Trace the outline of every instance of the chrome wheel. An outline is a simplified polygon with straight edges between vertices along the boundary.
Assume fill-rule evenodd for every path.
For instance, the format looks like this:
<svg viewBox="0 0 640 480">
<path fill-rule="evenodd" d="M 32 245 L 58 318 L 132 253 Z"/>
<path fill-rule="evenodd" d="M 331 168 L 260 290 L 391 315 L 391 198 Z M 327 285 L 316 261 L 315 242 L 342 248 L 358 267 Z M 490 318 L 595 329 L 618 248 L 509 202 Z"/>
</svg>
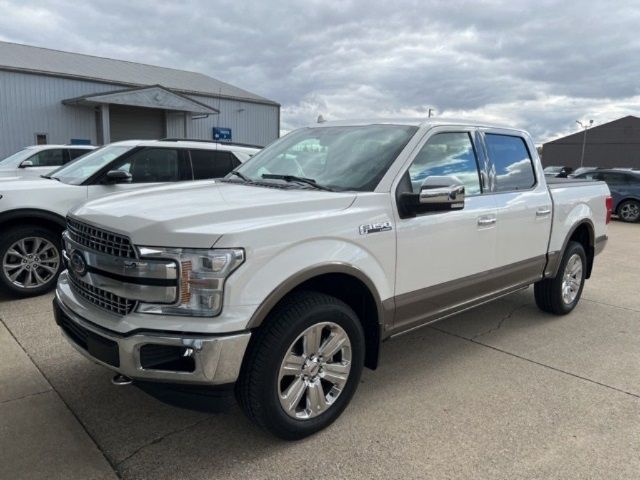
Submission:
<svg viewBox="0 0 640 480">
<path fill-rule="evenodd" d="M 620 207 L 619 214 L 622 219 L 628 222 L 633 222 L 637 221 L 640 217 L 640 204 L 635 202 L 631 201 L 630 202 L 626 202 Z"/>
<path fill-rule="evenodd" d="M 60 260 L 58 250 L 52 242 L 42 237 L 26 237 L 17 241 L 8 248 L 3 258 L 2 264 L 5 277 L 14 285 L 21 288 L 30 289 L 40 287 L 53 279 L 58 271 Z"/>
<path fill-rule="evenodd" d="M 323 322 L 307 328 L 290 346 L 281 364 L 278 379 L 278 388 L 280 403 L 284 411 L 291 417 L 298 419 L 307 419 L 315 417 L 329 409 L 342 392 L 347 382 L 351 368 L 352 351 L 350 340 L 344 329 L 333 322 Z"/>
<path fill-rule="evenodd" d="M 562 288 L 562 298 L 564 303 L 568 305 L 574 302 L 580 290 L 582 282 L 582 275 L 583 267 L 582 258 L 575 252 L 567 261 L 563 277 Z"/>
</svg>

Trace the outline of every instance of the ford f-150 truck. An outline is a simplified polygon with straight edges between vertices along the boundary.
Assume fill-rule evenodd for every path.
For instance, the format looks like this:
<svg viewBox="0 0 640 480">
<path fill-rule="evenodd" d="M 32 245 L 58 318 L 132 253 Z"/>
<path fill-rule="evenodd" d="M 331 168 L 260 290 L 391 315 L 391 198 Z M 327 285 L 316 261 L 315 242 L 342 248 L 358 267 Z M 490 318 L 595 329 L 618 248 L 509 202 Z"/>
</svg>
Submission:
<svg viewBox="0 0 640 480">
<path fill-rule="evenodd" d="M 562 316 L 573 310 L 592 271 L 595 256 L 604 248 L 612 203 L 606 183 L 555 178 L 548 186 L 531 137 L 522 130 L 440 120 L 421 123 L 406 121 L 324 123 L 294 131 L 272 144 L 219 182 L 174 185 L 123 193 L 88 202 L 70 211 L 64 239 L 67 270 L 59 277 L 54 304 L 55 319 L 69 342 L 86 357 L 114 371 L 117 383 L 168 384 L 184 389 L 233 387 L 243 409 L 258 425 L 285 439 L 301 438 L 327 426 L 341 414 L 355 393 L 363 367 L 376 368 L 382 341 L 534 284 L 536 303 L 543 311 Z"/>
</svg>

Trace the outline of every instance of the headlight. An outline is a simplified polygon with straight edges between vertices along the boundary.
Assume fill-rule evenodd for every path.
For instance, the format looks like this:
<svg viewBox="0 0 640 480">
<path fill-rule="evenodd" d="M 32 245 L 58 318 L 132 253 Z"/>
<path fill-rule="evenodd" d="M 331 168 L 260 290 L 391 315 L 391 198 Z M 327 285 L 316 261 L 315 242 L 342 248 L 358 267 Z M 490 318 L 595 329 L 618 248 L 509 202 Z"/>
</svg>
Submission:
<svg viewBox="0 0 640 480">
<path fill-rule="evenodd" d="M 172 305 L 164 305 L 139 303 L 137 311 L 144 313 L 193 316 L 214 316 L 219 314 L 222 308 L 225 280 L 232 272 L 244 262 L 244 249 L 213 249 L 209 250 L 201 249 L 155 248 L 139 247 L 140 258 L 170 258 L 175 260 L 179 267 L 179 297 L 176 303 Z"/>
</svg>

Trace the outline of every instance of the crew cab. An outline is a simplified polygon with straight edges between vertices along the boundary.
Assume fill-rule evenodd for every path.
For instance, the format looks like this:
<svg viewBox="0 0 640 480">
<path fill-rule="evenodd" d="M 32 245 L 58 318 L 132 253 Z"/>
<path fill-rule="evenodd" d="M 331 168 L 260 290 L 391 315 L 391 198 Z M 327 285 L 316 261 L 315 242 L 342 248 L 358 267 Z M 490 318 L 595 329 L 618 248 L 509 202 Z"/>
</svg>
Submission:
<svg viewBox="0 0 640 480">
<path fill-rule="evenodd" d="M 53 288 L 62 266 L 61 234 L 65 227 L 65 216 L 70 208 L 89 199 L 113 193 L 160 184 L 221 177 L 251 157 L 258 149 L 233 144 L 180 140 L 146 141 L 133 140 L 113 143 L 92 152 L 40 178 L 0 179 L 0 257 L 2 264 L 0 271 L 0 286 L 14 295 L 25 296 L 41 294 Z"/>
<path fill-rule="evenodd" d="M 241 407 L 258 425 L 287 440 L 305 437 L 327 426 L 341 414 L 356 391 L 363 367 L 377 368 L 382 341 L 534 284 L 536 304 L 545 312 L 564 316 L 576 307 L 596 256 L 605 245 L 612 204 L 606 183 L 556 179 L 548 186 L 534 145 L 527 132 L 477 123 L 431 120 L 324 123 L 290 132 L 218 182 L 201 182 L 120 194 L 90 201 L 70 211 L 64 239 L 68 269 L 59 276 L 53 312 L 64 336 L 83 355 L 115 372 L 115 383 L 133 383 L 145 388 L 154 383 L 186 390 L 234 388 Z"/>
</svg>

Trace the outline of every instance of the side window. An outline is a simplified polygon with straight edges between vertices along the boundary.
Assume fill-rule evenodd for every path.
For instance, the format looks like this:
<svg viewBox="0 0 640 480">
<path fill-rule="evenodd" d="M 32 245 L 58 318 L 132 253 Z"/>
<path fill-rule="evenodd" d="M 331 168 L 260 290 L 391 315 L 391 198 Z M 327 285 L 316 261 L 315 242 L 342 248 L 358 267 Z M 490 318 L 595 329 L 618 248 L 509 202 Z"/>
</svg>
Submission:
<svg viewBox="0 0 640 480">
<path fill-rule="evenodd" d="M 451 176 L 457 178 L 465 187 L 466 195 L 475 195 L 481 192 L 477 160 L 469 132 L 453 132 L 451 133 L 439 133 L 430 138 L 417 155 L 409 169 L 409 174 L 413 192 L 418 193 L 423 182 L 428 176 Z"/>
<path fill-rule="evenodd" d="M 485 141 L 490 159 L 495 167 L 496 179 L 496 191 L 501 192 L 529 189 L 535 185 L 535 177 L 532 162 L 527 148 L 523 138 L 516 136 L 493 134 L 485 134 Z"/>
<path fill-rule="evenodd" d="M 626 174 L 620 173 L 607 172 L 602 174 L 602 178 L 606 183 L 619 185 L 628 183 L 628 178 Z"/>
<path fill-rule="evenodd" d="M 227 151 L 205 150 L 192 150 L 190 151 L 194 177 L 195 180 L 203 179 L 220 178 L 225 176 L 239 164 L 239 162 L 232 153 Z"/>
<path fill-rule="evenodd" d="M 163 148 L 143 148 L 143 149 L 114 164 L 111 169 L 127 171 L 132 175 L 132 183 L 172 182 L 180 180 L 179 155 L 177 149 Z"/>
<path fill-rule="evenodd" d="M 64 158 L 63 149 L 50 149 L 41 151 L 28 158 L 32 163 L 32 166 L 37 167 L 48 167 L 59 166 L 64 163 Z"/>
<path fill-rule="evenodd" d="M 71 161 L 91 151 L 92 150 L 84 149 L 68 149 L 69 159 Z"/>
</svg>

